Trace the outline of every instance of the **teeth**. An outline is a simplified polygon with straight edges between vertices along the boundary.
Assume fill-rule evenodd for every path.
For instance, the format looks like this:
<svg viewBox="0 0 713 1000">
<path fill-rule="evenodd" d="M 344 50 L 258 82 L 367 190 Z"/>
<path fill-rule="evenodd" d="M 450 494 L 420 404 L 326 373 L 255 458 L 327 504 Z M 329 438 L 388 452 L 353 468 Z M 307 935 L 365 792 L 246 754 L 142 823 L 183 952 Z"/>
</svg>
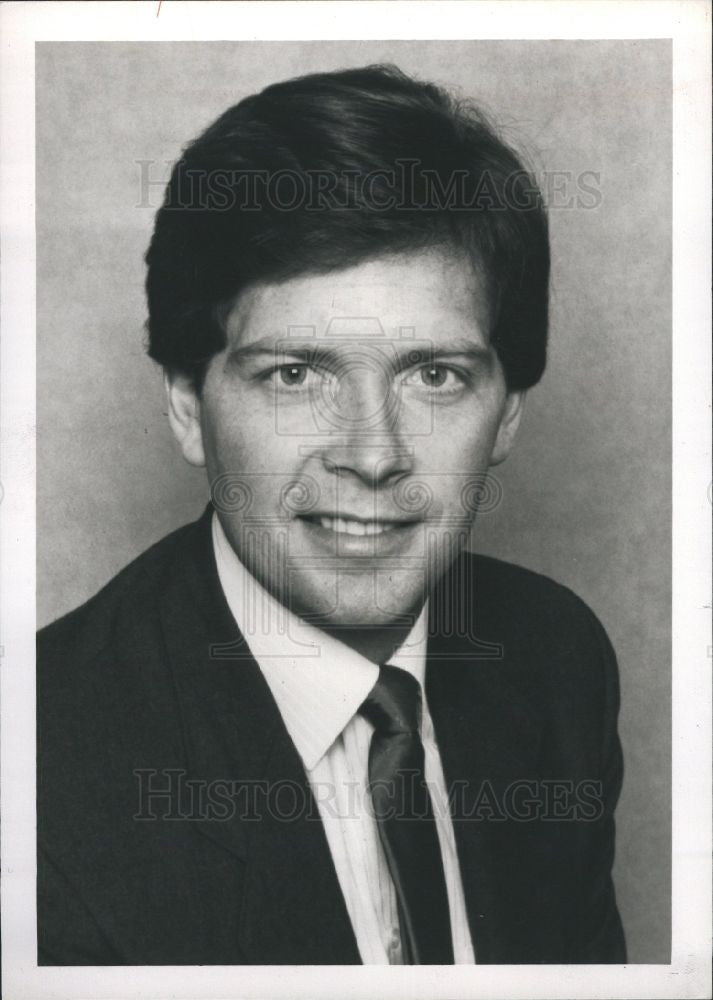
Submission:
<svg viewBox="0 0 713 1000">
<path fill-rule="evenodd" d="M 323 517 L 320 518 L 321 527 L 340 533 L 359 536 L 369 535 L 368 536 L 381 534 L 388 531 L 393 530 L 394 525 L 376 521 L 370 522 L 364 522 L 339 518 Z"/>
</svg>

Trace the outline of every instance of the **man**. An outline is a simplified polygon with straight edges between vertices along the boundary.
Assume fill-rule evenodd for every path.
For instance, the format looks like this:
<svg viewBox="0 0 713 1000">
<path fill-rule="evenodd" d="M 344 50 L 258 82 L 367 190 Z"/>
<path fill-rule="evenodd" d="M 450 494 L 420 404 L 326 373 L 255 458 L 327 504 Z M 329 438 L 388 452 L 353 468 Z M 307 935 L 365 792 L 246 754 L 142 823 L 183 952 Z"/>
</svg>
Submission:
<svg viewBox="0 0 713 1000">
<path fill-rule="evenodd" d="M 613 815 L 621 781 L 616 660 L 593 613 L 565 588 L 531 572 L 466 552 L 472 521 L 492 480 L 487 470 L 506 459 L 521 419 L 524 394 L 543 374 L 547 326 L 549 251 L 545 216 L 535 182 L 479 112 L 390 67 L 307 76 L 273 86 L 231 108 L 185 151 L 172 174 L 148 253 L 149 354 L 164 367 L 171 426 L 187 462 L 207 469 L 212 500 L 202 517 L 145 552 L 84 606 L 42 631 L 39 646 L 38 825 L 39 961 L 46 964 L 395 964 L 624 962 L 625 948 L 612 885 Z"/>
</svg>

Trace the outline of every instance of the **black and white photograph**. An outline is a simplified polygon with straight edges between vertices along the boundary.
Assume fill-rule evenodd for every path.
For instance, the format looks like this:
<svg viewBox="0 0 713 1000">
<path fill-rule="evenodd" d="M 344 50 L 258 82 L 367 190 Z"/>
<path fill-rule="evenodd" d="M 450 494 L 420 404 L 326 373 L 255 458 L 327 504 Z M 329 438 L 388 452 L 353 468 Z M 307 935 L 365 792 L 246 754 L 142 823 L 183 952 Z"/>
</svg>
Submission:
<svg viewBox="0 0 713 1000">
<path fill-rule="evenodd" d="M 706 3 L 385 3 L 33 3 L 3 22 L 29 55 L 4 70 L 3 137 L 3 207 L 3 588 L 3 995 L 9 998 L 162 996 L 707 996 L 710 964 L 710 581 L 709 276 L 710 152 L 709 41 L 681 56 L 711 12 Z"/>
</svg>

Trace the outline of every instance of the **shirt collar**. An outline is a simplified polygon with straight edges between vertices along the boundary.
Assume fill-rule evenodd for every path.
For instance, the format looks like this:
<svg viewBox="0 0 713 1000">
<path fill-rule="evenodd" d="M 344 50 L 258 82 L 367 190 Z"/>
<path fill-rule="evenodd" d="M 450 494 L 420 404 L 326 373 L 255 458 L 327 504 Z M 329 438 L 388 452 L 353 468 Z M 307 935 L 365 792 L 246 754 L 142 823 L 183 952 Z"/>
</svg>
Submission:
<svg viewBox="0 0 713 1000">
<path fill-rule="evenodd" d="M 378 678 L 378 666 L 333 637 L 301 619 L 270 595 L 240 561 L 227 538 L 215 512 L 212 523 L 213 544 L 220 582 L 229 607 L 272 692 L 286 727 L 307 770 L 313 769 L 355 714 Z M 427 625 L 427 604 L 405 640 L 388 662 L 411 673 L 423 687 L 426 661 Z"/>
</svg>

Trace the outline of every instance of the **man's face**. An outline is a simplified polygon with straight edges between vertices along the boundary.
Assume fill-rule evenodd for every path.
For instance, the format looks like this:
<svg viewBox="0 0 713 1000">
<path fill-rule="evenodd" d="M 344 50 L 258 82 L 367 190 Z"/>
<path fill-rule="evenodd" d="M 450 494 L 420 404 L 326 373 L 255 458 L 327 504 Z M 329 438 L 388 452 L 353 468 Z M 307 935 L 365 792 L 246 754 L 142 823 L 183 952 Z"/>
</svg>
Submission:
<svg viewBox="0 0 713 1000">
<path fill-rule="evenodd" d="M 292 610 L 328 627 L 390 624 L 419 610 L 428 591 L 466 543 L 485 471 L 506 456 L 519 419 L 522 397 L 507 392 L 503 372 L 488 337 L 488 308 L 480 283 L 466 261 L 433 253 L 386 257 L 335 272 L 253 287 L 240 295 L 227 320 L 227 347 L 211 359 L 184 455 L 193 463 L 206 465 L 216 509 L 234 551 L 264 587 Z"/>
</svg>

